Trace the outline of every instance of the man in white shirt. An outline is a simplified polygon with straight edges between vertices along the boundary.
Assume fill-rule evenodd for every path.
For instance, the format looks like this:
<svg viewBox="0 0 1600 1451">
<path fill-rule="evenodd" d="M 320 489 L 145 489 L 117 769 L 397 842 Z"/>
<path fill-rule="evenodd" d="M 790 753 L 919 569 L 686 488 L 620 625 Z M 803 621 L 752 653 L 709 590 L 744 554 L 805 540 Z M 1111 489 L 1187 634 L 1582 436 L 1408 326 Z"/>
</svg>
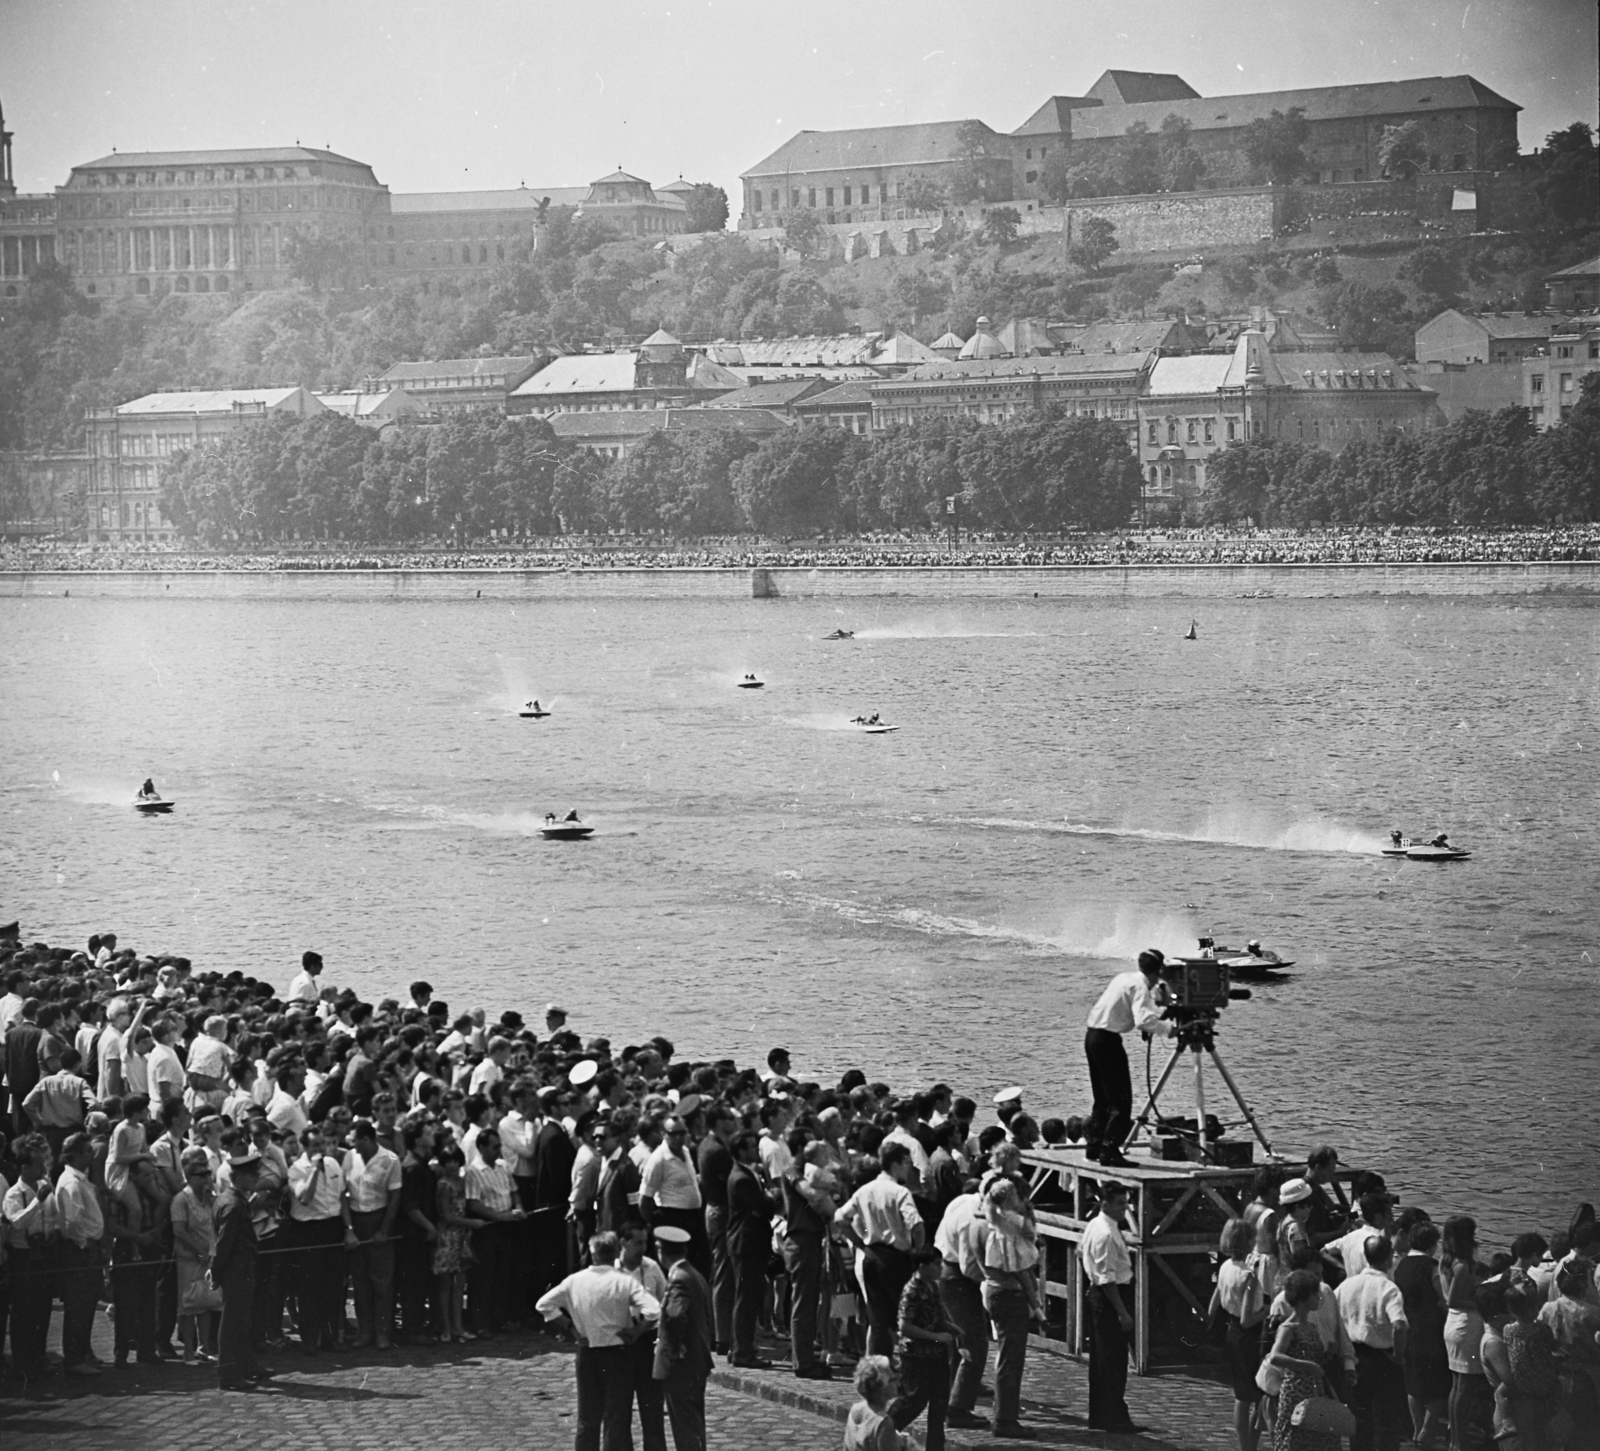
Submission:
<svg viewBox="0 0 1600 1451">
<path fill-rule="evenodd" d="M 1156 989 L 1165 960 L 1161 952 L 1150 948 L 1138 956 L 1138 971 L 1116 975 L 1087 1016 L 1085 1047 L 1093 1096 L 1093 1111 L 1085 1127 L 1087 1157 L 1113 1168 L 1131 1167 L 1119 1150 L 1132 1126 L 1132 1083 L 1122 1036 L 1135 1029 L 1148 1036 L 1170 1036 L 1173 1025 L 1162 1020 Z"/>
<path fill-rule="evenodd" d="M 291 1243 L 295 1246 L 294 1267 L 300 1307 L 299 1322 L 302 1346 L 307 1355 L 315 1355 L 320 1348 L 337 1346 L 342 1340 L 345 1272 L 344 1229 L 344 1175 L 339 1162 L 325 1152 L 321 1128 L 308 1124 L 300 1132 L 303 1155 L 288 1167 Z"/>
<path fill-rule="evenodd" d="M 1345 1279 L 1361 1274 L 1368 1266 L 1365 1250 L 1366 1240 L 1375 1233 L 1387 1236 L 1392 1226 L 1392 1199 L 1385 1193 L 1369 1193 L 1361 1196 L 1357 1203 L 1361 1222 L 1345 1234 L 1327 1244 L 1322 1252 L 1342 1265 Z"/>
<path fill-rule="evenodd" d="M 178 1025 L 172 1018 L 161 1017 L 150 1025 L 154 1043 L 148 1058 L 148 1090 L 153 1106 L 157 1107 L 170 1100 L 183 1098 L 187 1079 L 182 1063 L 174 1045 L 178 1032 Z"/>
<path fill-rule="evenodd" d="M 97 1192 L 88 1175 L 95 1150 L 86 1134 L 74 1134 L 65 1141 L 62 1151 L 64 1165 L 57 1180 L 53 1198 L 56 1224 L 61 1236 L 56 1248 L 58 1293 L 63 1303 L 62 1349 L 64 1373 L 76 1376 L 97 1376 L 101 1370 L 91 1362 L 91 1334 L 103 1277 L 101 1242 L 105 1233 L 105 1222 Z"/>
<path fill-rule="evenodd" d="M 640 1209 L 642 1220 L 653 1229 L 666 1223 L 688 1230 L 691 1236 L 690 1262 L 705 1273 L 709 1271 L 710 1255 L 698 1175 L 687 1151 L 687 1127 L 680 1118 L 668 1118 L 663 1124 L 662 1141 L 645 1161 L 641 1170 Z"/>
<path fill-rule="evenodd" d="M 281 1132 L 293 1132 L 303 1138 L 310 1121 L 302 1105 L 299 1095 L 304 1083 L 304 1068 L 297 1062 L 284 1062 L 277 1068 L 277 1080 L 267 1107 L 267 1118 Z"/>
<path fill-rule="evenodd" d="M 395 1294 L 393 1230 L 399 1207 L 402 1172 L 398 1156 L 378 1144 L 375 1126 L 368 1120 L 357 1120 L 352 1128 L 353 1147 L 345 1153 L 342 1165 L 347 1210 L 345 1239 L 358 1327 L 358 1348 L 375 1344 L 379 1350 L 391 1349 Z"/>
<path fill-rule="evenodd" d="M 315 1006 L 320 998 L 318 979 L 323 969 L 321 954 L 308 950 L 302 954 L 302 971 L 292 979 L 285 1001 Z"/>
<path fill-rule="evenodd" d="M 947 1425 L 972 1428 L 985 1424 L 973 1413 L 987 1358 L 989 1338 L 989 1319 L 983 1303 L 984 1258 L 988 1229 L 979 1193 L 965 1193 L 956 1197 L 946 1208 L 935 1233 L 934 1244 L 944 1258 L 938 1290 L 947 1315 L 957 1329 L 963 1354 L 951 1388 Z"/>
<path fill-rule="evenodd" d="M 125 1037 L 132 1023 L 134 1015 L 127 998 L 117 997 L 108 1004 L 106 1025 L 100 1036 L 97 1057 L 97 1096 L 102 1100 L 114 1096 L 124 1096 L 129 1090 L 125 1077 L 124 1054 Z"/>
<path fill-rule="evenodd" d="M 50 1150 L 43 1136 L 32 1133 L 15 1141 L 20 1170 L 18 1181 L 7 1188 L 0 1202 L 0 1234 L 4 1241 L 11 1279 L 11 1343 L 15 1370 L 27 1375 L 41 1376 L 47 1373 L 46 1347 L 51 1316 L 53 1278 L 47 1239 L 54 1227 L 54 1209 L 49 1178 Z"/>
<path fill-rule="evenodd" d="M 1080 1245 L 1080 1258 L 1089 1287 L 1087 1299 L 1091 1325 L 1088 1422 L 1092 1429 L 1132 1435 L 1143 1428 L 1134 1426 L 1125 1398 L 1130 1340 L 1134 1327 L 1130 1291 L 1133 1276 L 1132 1259 L 1121 1228 L 1129 1201 L 1129 1190 L 1115 1180 L 1106 1180 L 1101 1187 L 1102 1208 L 1086 1228 Z"/>
<path fill-rule="evenodd" d="M 1357 1423 L 1351 1447 L 1364 1451 L 1397 1451 L 1401 1441 L 1411 1439 L 1403 1362 L 1408 1325 L 1401 1292 L 1391 1278 L 1393 1246 L 1387 1235 L 1374 1226 L 1367 1229 L 1364 1244 L 1365 1266 L 1339 1286 L 1336 1293 L 1341 1320 L 1355 1351 L 1356 1377 L 1349 1398 Z"/>
<path fill-rule="evenodd" d="M 776 1184 L 792 1172 L 794 1162 L 784 1138 L 792 1119 L 789 1103 L 781 1099 L 769 1098 L 762 1105 L 760 1111 L 761 1127 L 758 1148 L 760 1162 L 770 1182 Z"/>
<path fill-rule="evenodd" d="M 902 1144 L 884 1142 L 880 1152 L 880 1176 L 858 1189 L 836 1213 L 835 1222 L 856 1248 L 856 1272 L 866 1302 L 869 1326 L 867 1353 L 885 1355 L 891 1353 L 898 1324 L 898 1300 L 914 1269 L 912 1252 L 925 1244 L 925 1227 L 906 1182 L 913 1171 L 909 1150 Z"/>
<path fill-rule="evenodd" d="M 498 1332 L 509 1319 L 514 1328 L 522 1323 L 526 1302 L 518 1295 L 519 1244 L 517 1236 L 527 1218 L 510 1173 L 502 1159 L 500 1136 L 494 1127 L 482 1127 L 475 1142 L 476 1162 L 465 1169 L 464 1194 L 468 1216 L 489 1222 L 472 1237 L 475 1262 L 468 1273 L 468 1303 L 478 1334 Z"/>
<path fill-rule="evenodd" d="M 504 1068 L 510 1054 L 511 1043 L 501 1037 L 490 1040 L 486 1056 L 473 1068 L 467 1089 L 470 1094 L 482 1094 L 487 1097 L 493 1087 L 504 1078 Z"/>
<path fill-rule="evenodd" d="M 616 1267 L 620 1247 L 617 1235 L 604 1231 L 589 1240 L 590 1266 L 569 1276 L 539 1298 L 536 1308 L 549 1322 L 569 1322 L 578 1339 L 576 1362 L 577 1396 L 575 1444 L 579 1451 L 599 1451 L 603 1430 L 606 1447 L 626 1445 L 631 1435 L 632 1368 L 631 1345 L 660 1319 L 660 1302 L 634 1278 Z"/>
</svg>

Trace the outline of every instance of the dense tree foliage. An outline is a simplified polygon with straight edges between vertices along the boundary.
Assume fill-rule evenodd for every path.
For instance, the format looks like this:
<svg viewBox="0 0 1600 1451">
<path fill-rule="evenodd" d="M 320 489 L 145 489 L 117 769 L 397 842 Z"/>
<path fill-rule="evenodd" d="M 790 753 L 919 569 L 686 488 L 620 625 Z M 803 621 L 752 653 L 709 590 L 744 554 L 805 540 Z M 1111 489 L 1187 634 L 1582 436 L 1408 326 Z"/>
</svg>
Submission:
<svg viewBox="0 0 1600 1451">
<path fill-rule="evenodd" d="M 1245 130 L 1243 145 L 1244 154 L 1257 176 L 1278 185 L 1290 184 L 1301 179 L 1312 169 L 1305 150 L 1311 132 L 1302 107 L 1292 107 L 1287 112 L 1274 109 L 1268 117 L 1251 121 Z"/>
<path fill-rule="evenodd" d="M 729 204 L 727 194 L 723 188 L 709 183 L 699 183 L 686 196 L 687 211 L 686 230 L 691 233 L 720 232 L 725 229 L 729 214 Z"/>
<path fill-rule="evenodd" d="M 1426 525 L 1472 527 L 1600 521 L 1600 374 L 1586 380 L 1583 394 L 1566 423 L 1544 434 L 1534 433 L 1523 408 L 1468 413 L 1449 426 L 1421 436 L 1391 432 L 1375 439 L 1357 440 L 1335 455 L 1297 443 L 1267 442 L 1238 445 L 1219 454 L 1210 466 L 1202 510 L 1206 522 L 1225 524 L 1250 522 L 1269 527 Z"/>
<path fill-rule="evenodd" d="M 943 515 L 950 496 L 960 496 L 963 522 L 1011 531 L 1116 527 L 1135 514 L 1140 475 L 1121 426 L 1050 412 L 996 425 L 951 419 L 892 429 L 870 440 L 831 426 L 811 425 L 786 430 L 760 443 L 732 430 L 661 431 L 622 459 L 609 461 L 560 443 L 544 422 L 464 415 L 436 427 L 397 426 L 377 433 L 338 417 L 263 420 L 215 443 L 179 456 L 163 474 L 162 508 L 181 533 L 210 546 L 338 539 L 380 543 L 588 534 L 598 531 L 695 537 L 754 531 L 770 535 L 846 534 L 879 529 L 926 529 Z"/>
</svg>

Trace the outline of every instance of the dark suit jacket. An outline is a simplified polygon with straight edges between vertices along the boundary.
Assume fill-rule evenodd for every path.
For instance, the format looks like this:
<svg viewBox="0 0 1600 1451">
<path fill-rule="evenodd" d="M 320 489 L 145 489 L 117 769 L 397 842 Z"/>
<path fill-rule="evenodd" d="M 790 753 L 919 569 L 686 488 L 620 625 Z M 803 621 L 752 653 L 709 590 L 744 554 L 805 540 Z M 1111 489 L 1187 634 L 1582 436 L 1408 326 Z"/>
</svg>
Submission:
<svg viewBox="0 0 1600 1451">
<path fill-rule="evenodd" d="M 596 1197 L 597 1225 L 598 1230 L 619 1232 L 626 1221 L 639 1218 L 636 1198 L 641 1180 L 639 1169 L 624 1150 L 615 1165 L 608 1159 L 602 1163 Z M 630 1204 L 629 1195 L 635 1196 L 634 1202 Z"/>
<path fill-rule="evenodd" d="M 216 1236 L 211 1265 L 213 1282 L 220 1287 L 229 1286 L 242 1288 L 252 1283 L 256 1267 L 258 1243 L 248 1204 L 230 1188 L 219 1195 L 213 1211 Z"/>
<path fill-rule="evenodd" d="M 740 1258 L 763 1259 L 770 1251 L 770 1227 L 775 1205 L 757 1172 L 752 1166 L 736 1163 L 728 1178 L 728 1233 L 730 1250 Z"/>
<path fill-rule="evenodd" d="M 711 1291 L 704 1277 L 685 1260 L 681 1260 L 671 1269 L 661 1311 L 654 1363 L 654 1377 L 662 1380 L 671 1369 L 690 1373 L 702 1382 L 708 1378 L 714 1363 L 712 1353 L 713 1336 Z"/>
<path fill-rule="evenodd" d="M 11 1027 L 5 1038 L 6 1076 L 15 1102 L 19 1104 L 21 1100 L 39 1081 L 42 1075 L 39 1059 L 39 1047 L 45 1035 L 44 1031 L 31 1022 L 19 1021 Z"/>
<path fill-rule="evenodd" d="M 560 1206 L 565 1210 L 571 1191 L 571 1174 L 577 1151 L 560 1120 L 545 1120 L 536 1137 L 530 1157 L 536 1208 Z"/>
</svg>

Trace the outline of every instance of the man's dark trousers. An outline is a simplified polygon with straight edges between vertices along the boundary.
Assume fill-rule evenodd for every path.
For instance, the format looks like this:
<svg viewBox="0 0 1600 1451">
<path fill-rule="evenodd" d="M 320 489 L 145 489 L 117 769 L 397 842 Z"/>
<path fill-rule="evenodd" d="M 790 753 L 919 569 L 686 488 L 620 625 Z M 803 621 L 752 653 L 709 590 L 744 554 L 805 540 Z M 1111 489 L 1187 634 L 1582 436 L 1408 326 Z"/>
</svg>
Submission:
<svg viewBox="0 0 1600 1451">
<path fill-rule="evenodd" d="M 1088 1422 L 1091 1428 L 1113 1430 L 1130 1424 L 1131 1416 L 1125 1398 L 1128 1369 L 1129 1335 L 1122 1327 L 1110 1294 L 1105 1286 L 1089 1286 L 1087 1299 L 1090 1317 L 1089 1390 Z M 1117 1287 L 1122 1296 L 1131 1295 L 1131 1286 Z"/>
<path fill-rule="evenodd" d="M 971 1358 L 962 1360 L 956 1372 L 950 1398 L 950 1408 L 967 1412 L 973 1411 L 986 1362 L 989 1338 L 989 1317 L 983 1303 L 981 1285 L 971 1280 L 956 1266 L 946 1262 L 941 1272 L 940 1296 L 947 1315 L 957 1328 L 962 1349 L 971 1353 Z"/>
<path fill-rule="evenodd" d="M 790 1233 L 783 1242 L 783 1258 L 789 1275 L 791 1304 L 790 1325 L 792 1361 L 797 1371 L 807 1370 L 817 1363 L 816 1343 L 823 1258 L 823 1242 L 819 1235 Z"/>
<path fill-rule="evenodd" d="M 1102 1149 L 1118 1149 L 1132 1126 L 1132 1088 L 1127 1056 L 1121 1035 L 1106 1029 L 1091 1028 L 1086 1031 L 1085 1050 L 1093 1098 L 1093 1109 L 1085 1130 L 1086 1148 L 1095 1157 Z"/>
<path fill-rule="evenodd" d="M 705 1451 L 707 1438 L 705 1399 L 706 1378 L 681 1362 L 674 1362 L 663 1382 L 667 1414 L 670 1422 L 675 1451 Z"/>
<path fill-rule="evenodd" d="M 633 1368 L 632 1348 L 626 1344 L 612 1347 L 578 1346 L 576 1354 L 577 1395 L 575 1451 L 600 1451 L 603 1428 L 607 1448 L 626 1446 L 631 1436 L 632 1375 Z"/>
<path fill-rule="evenodd" d="M 62 1353 L 64 1365 L 68 1367 L 87 1362 L 90 1354 L 94 1315 L 103 1286 L 101 1247 L 97 1240 L 81 1248 L 69 1240 L 62 1240 L 57 1248 L 58 1287 L 63 1303 Z"/>
<path fill-rule="evenodd" d="M 1352 1451 L 1396 1451 L 1403 1440 L 1410 1440 L 1404 1371 L 1389 1352 L 1358 1343 L 1354 1345 L 1358 1375 L 1348 1398 L 1357 1423 L 1351 1443 Z"/>
</svg>

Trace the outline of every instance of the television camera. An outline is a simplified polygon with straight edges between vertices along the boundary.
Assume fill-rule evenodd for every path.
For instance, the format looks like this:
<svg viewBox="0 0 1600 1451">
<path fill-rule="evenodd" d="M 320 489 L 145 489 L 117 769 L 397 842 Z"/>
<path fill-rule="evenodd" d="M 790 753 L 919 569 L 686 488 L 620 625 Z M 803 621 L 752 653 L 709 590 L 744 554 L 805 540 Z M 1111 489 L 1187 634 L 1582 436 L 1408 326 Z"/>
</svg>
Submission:
<svg viewBox="0 0 1600 1451">
<path fill-rule="evenodd" d="M 1199 956 L 1167 958 L 1162 967 L 1155 993 L 1163 1018 L 1174 1024 L 1172 1053 L 1158 1080 L 1150 1086 L 1148 1100 L 1136 1122 L 1138 1130 L 1147 1130 L 1153 1117 L 1158 1125 L 1165 1122 L 1156 1105 L 1185 1053 L 1193 1055 L 1194 1149 L 1202 1158 L 1219 1158 L 1219 1146 L 1211 1140 L 1221 1134 L 1207 1127 L 1217 1121 L 1207 1114 L 1204 1074 L 1205 1058 L 1210 1057 L 1243 1116 L 1239 1122 L 1247 1124 L 1270 1157 L 1274 1150 L 1216 1049 L 1215 1036 L 1221 1013 L 1230 1002 L 1251 999 L 1250 989 L 1232 987 L 1229 966 L 1214 955 L 1214 939 L 1201 937 Z"/>
</svg>

